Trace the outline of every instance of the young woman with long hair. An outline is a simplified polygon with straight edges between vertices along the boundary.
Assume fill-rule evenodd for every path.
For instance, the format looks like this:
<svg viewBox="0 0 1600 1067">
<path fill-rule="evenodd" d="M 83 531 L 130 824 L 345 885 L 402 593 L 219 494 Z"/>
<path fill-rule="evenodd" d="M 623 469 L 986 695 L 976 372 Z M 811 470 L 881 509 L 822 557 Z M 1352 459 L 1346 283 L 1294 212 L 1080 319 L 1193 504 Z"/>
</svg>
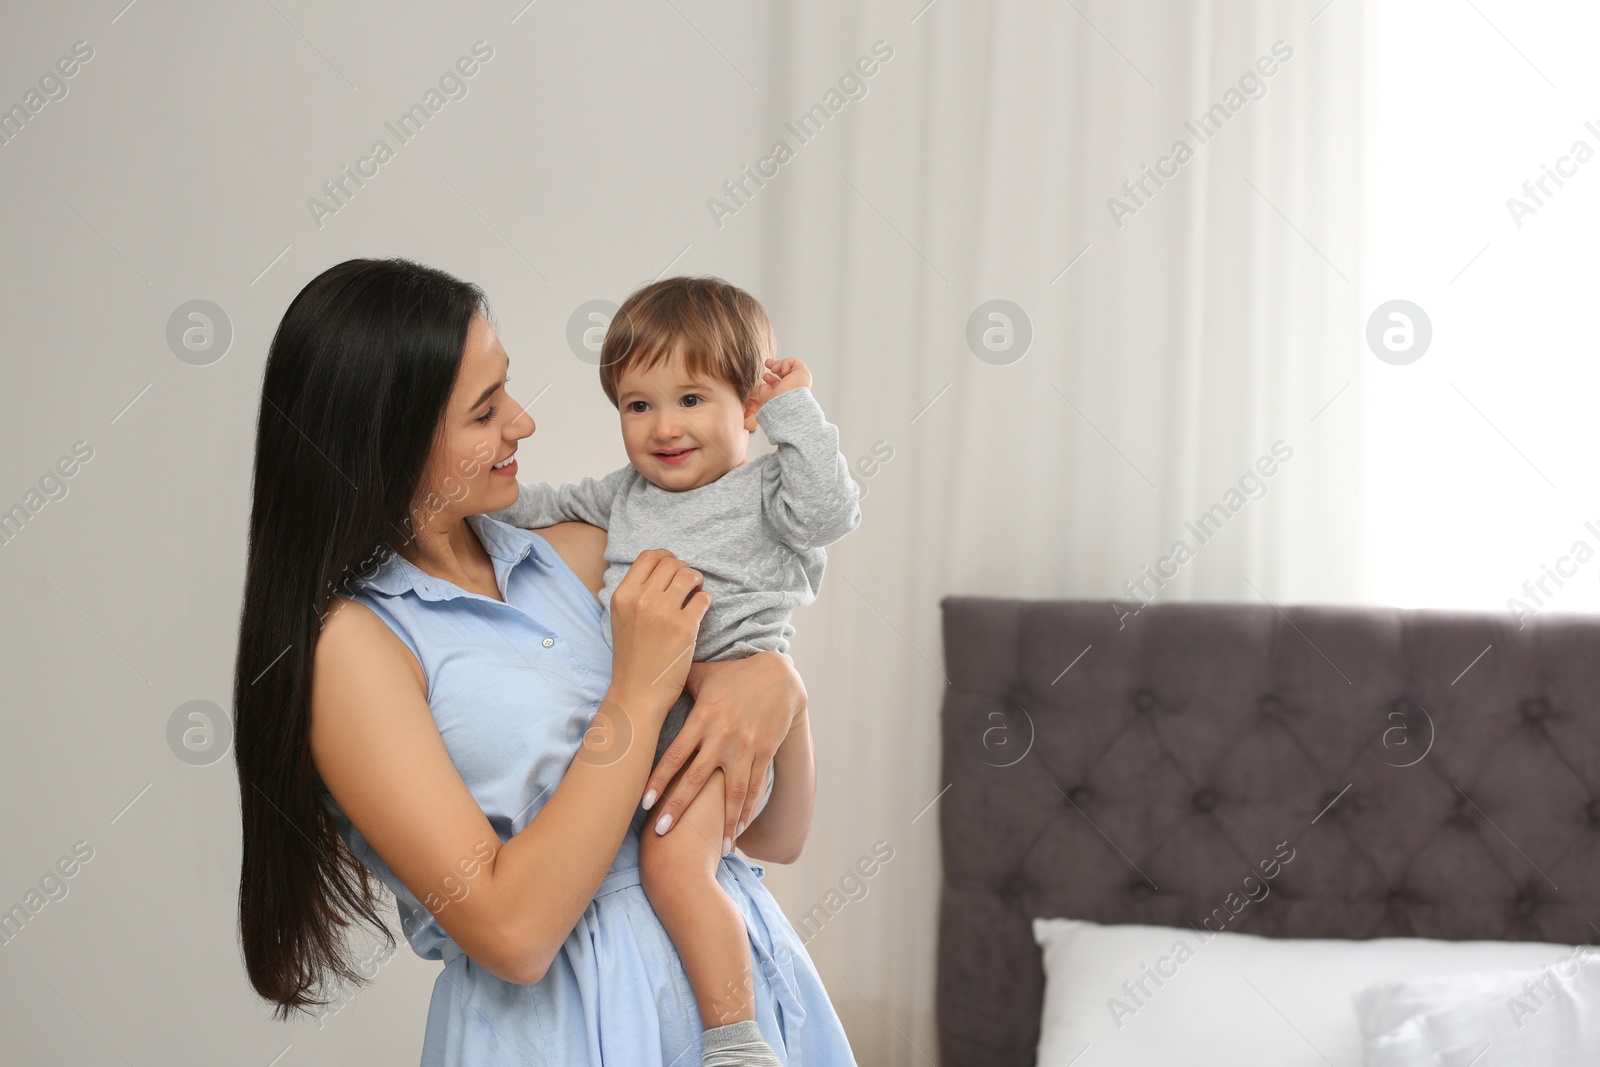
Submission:
<svg viewBox="0 0 1600 1067">
<path fill-rule="evenodd" d="M 689 656 L 708 598 L 694 569 L 662 549 L 640 554 L 611 601 L 614 652 L 603 640 L 599 600 L 604 532 L 579 524 L 524 531 L 488 517 L 517 500 L 516 451 L 535 423 L 506 391 L 508 362 L 478 287 L 406 260 L 351 260 L 318 275 L 290 304 L 271 343 L 262 389 L 234 699 L 243 835 L 239 914 L 244 959 L 252 985 L 281 1015 L 318 1008 L 332 983 L 360 983 L 347 934 L 366 925 L 389 937 L 379 882 L 395 894 L 402 931 L 418 955 L 445 963 L 433 990 L 423 1064 L 614 1064 L 637 1067 L 740 1061 L 703 1031 L 683 967 L 638 885 L 638 834 L 645 817 L 680 816 L 701 787 L 716 781 L 727 794 L 726 833 L 745 821 L 775 768 L 774 794 L 738 842 L 750 858 L 792 862 L 807 836 L 815 779 L 804 688 L 788 659 L 775 653 L 695 665 Z M 838 1019 L 799 938 L 748 863 L 730 854 L 716 875 L 743 912 L 755 963 L 745 987 L 763 1037 L 788 1061 L 854 1064 Z M 665 715 L 685 687 L 697 701 L 686 727 L 652 773 L 655 742 Z M 647 791 L 663 797 L 648 814 L 640 806 Z"/>
</svg>

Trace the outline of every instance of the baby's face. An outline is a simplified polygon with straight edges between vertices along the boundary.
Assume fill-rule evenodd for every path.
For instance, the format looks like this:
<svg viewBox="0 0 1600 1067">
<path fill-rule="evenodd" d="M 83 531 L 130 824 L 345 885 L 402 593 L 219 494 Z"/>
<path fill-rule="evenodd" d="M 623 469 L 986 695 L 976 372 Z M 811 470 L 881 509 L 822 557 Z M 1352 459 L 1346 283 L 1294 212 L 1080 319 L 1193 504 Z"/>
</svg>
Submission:
<svg viewBox="0 0 1600 1067">
<path fill-rule="evenodd" d="M 683 491 L 706 485 L 745 462 L 750 434 L 757 426 L 753 416 L 760 404 L 739 397 L 733 387 L 720 379 L 689 374 L 678 352 L 647 370 L 628 368 L 618 381 L 618 404 L 624 442 L 630 463 L 653 484 L 668 491 Z"/>
</svg>

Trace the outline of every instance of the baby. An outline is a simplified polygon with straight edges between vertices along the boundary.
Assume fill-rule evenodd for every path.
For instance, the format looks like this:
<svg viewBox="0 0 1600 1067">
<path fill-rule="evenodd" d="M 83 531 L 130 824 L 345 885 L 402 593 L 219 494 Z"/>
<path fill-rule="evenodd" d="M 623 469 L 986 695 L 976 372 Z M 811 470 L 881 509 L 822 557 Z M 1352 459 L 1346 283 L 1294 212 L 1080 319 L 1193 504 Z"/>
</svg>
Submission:
<svg viewBox="0 0 1600 1067">
<path fill-rule="evenodd" d="M 787 655 L 793 609 L 816 599 L 827 557 L 823 549 L 860 525 L 859 491 L 839 450 L 839 435 L 810 392 L 811 373 L 799 359 L 776 359 L 772 326 L 760 303 L 739 288 L 711 277 L 675 277 L 652 283 L 629 296 L 614 316 L 601 348 L 601 386 L 618 410 L 629 465 L 604 476 L 558 487 L 523 484 L 516 504 L 490 517 L 529 529 L 574 519 L 607 529 L 607 567 L 600 599 L 605 606 L 639 552 L 663 547 L 701 571 L 710 603 L 699 628 L 693 660 L 724 660 L 770 649 Z M 706 1031 L 706 1063 L 780 1064 L 760 1035 L 749 996 L 718 1004 L 724 990 L 748 990 L 752 963 L 742 916 L 715 880 L 716 867 L 732 843 L 722 839 L 725 805 L 720 789 L 704 788 L 682 816 L 690 826 L 669 835 L 666 815 L 640 842 L 641 883 L 684 963 Z M 693 702 L 686 692 L 668 713 L 656 750 L 657 761 L 679 731 Z M 746 458 L 750 435 L 760 425 L 776 449 L 751 461 Z M 604 619 L 606 641 L 612 641 L 609 610 Z"/>
</svg>

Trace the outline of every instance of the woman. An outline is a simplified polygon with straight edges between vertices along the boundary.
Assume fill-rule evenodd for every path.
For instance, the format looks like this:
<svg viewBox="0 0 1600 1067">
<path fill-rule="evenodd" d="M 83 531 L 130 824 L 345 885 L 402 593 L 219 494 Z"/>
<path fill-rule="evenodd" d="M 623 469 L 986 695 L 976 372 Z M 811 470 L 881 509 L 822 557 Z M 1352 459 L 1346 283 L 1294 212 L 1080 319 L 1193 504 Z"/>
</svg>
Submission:
<svg viewBox="0 0 1600 1067">
<path fill-rule="evenodd" d="M 275 334 L 264 373 L 245 592 L 234 692 L 243 828 L 239 924 L 251 984 L 284 1015 L 316 1006 L 329 981 L 357 982 L 344 928 L 362 922 L 382 930 L 375 879 L 395 892 L 404 933 L 420 956 L 445 961 L 430 1003 L 423 1064 L 671 1064 L 747 1062 L 703 1034 L 687 976 L 637 882 L 641 797 L 654 792 L 675 823 L 699 788 L 725 777 L 727 834 L 748 818 L 772 766 L 778 770 L 772 799 L 737 841 L 749 857 L 791 863 L 806 838 L 815 784 L 804 688 L 786 657 L 768 652 L 736 661 L 692 665 L 690 653 L 708 598 L 694 569 L 661 549 L 642 553 L 611 600 L 614 655 L 603 640 L 599 599 L 604 533 L 577 523 L 527 532 L 487 517 L 517 499 L 516 448 L 536 427 L 505 389 L 507 362 L 477 287 L 412 262 L 352 260 L 325 271 L 294 299 Z M 743 912 L 756 965 L 741 994 L 754 1001 L 760 1034 L 790 1063 L 854 1064 L 843 1030 L 799 938 L 747 862 L 726 856 L 717 877 Z M 685 687 L 698 700 L 689 724 L 651 774 L 656 737 L 667 711 Z"/>
</svg>

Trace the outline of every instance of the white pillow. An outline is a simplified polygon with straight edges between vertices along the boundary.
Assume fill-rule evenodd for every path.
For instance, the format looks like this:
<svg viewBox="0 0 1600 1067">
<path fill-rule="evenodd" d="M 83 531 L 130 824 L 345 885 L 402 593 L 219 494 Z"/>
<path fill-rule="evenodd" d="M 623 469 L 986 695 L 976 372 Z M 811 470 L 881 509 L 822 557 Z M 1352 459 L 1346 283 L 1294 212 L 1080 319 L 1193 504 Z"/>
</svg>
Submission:
<svg viewBox="0 0 1600 1067">
<path fill-rule="evenodd" d="M 1600 1063 L 1600 965 L 1595 951 L 1584 946 L 1543 969 L 1516 971 L 1479 971 L 1374 983 L 1358 993 L 1354 1001 L 1366 1035 L 1366 1067 L 1406 1067 L 1420 1063 L 1468 1063 L 1491 1047 L 1494 1055 L 1483 1058 L 1484 1066 L 1575 1067 Z"/>
<path fill-rule="evenodd" d="M 1364 1032 L 1352 997 L 1358 990 L 1380 980 L 1475 970 L 1538 970 L 1572 954 L 1573 947 L 1533 942 L 1455 942 L 1412 938 L 1359 941 L 1286 939 L 1142 925 L 1105 925 L 1069 919 L 1035 919 L 1032 932 L 1043 951 L 1046 982 L 1038 1067 L 1108 1067 L 1176 1063 L 1191 1067 L 1234 1067 L 1245 1062 L 1283 1067 L 1363 1067 Z"/>
</svg>

